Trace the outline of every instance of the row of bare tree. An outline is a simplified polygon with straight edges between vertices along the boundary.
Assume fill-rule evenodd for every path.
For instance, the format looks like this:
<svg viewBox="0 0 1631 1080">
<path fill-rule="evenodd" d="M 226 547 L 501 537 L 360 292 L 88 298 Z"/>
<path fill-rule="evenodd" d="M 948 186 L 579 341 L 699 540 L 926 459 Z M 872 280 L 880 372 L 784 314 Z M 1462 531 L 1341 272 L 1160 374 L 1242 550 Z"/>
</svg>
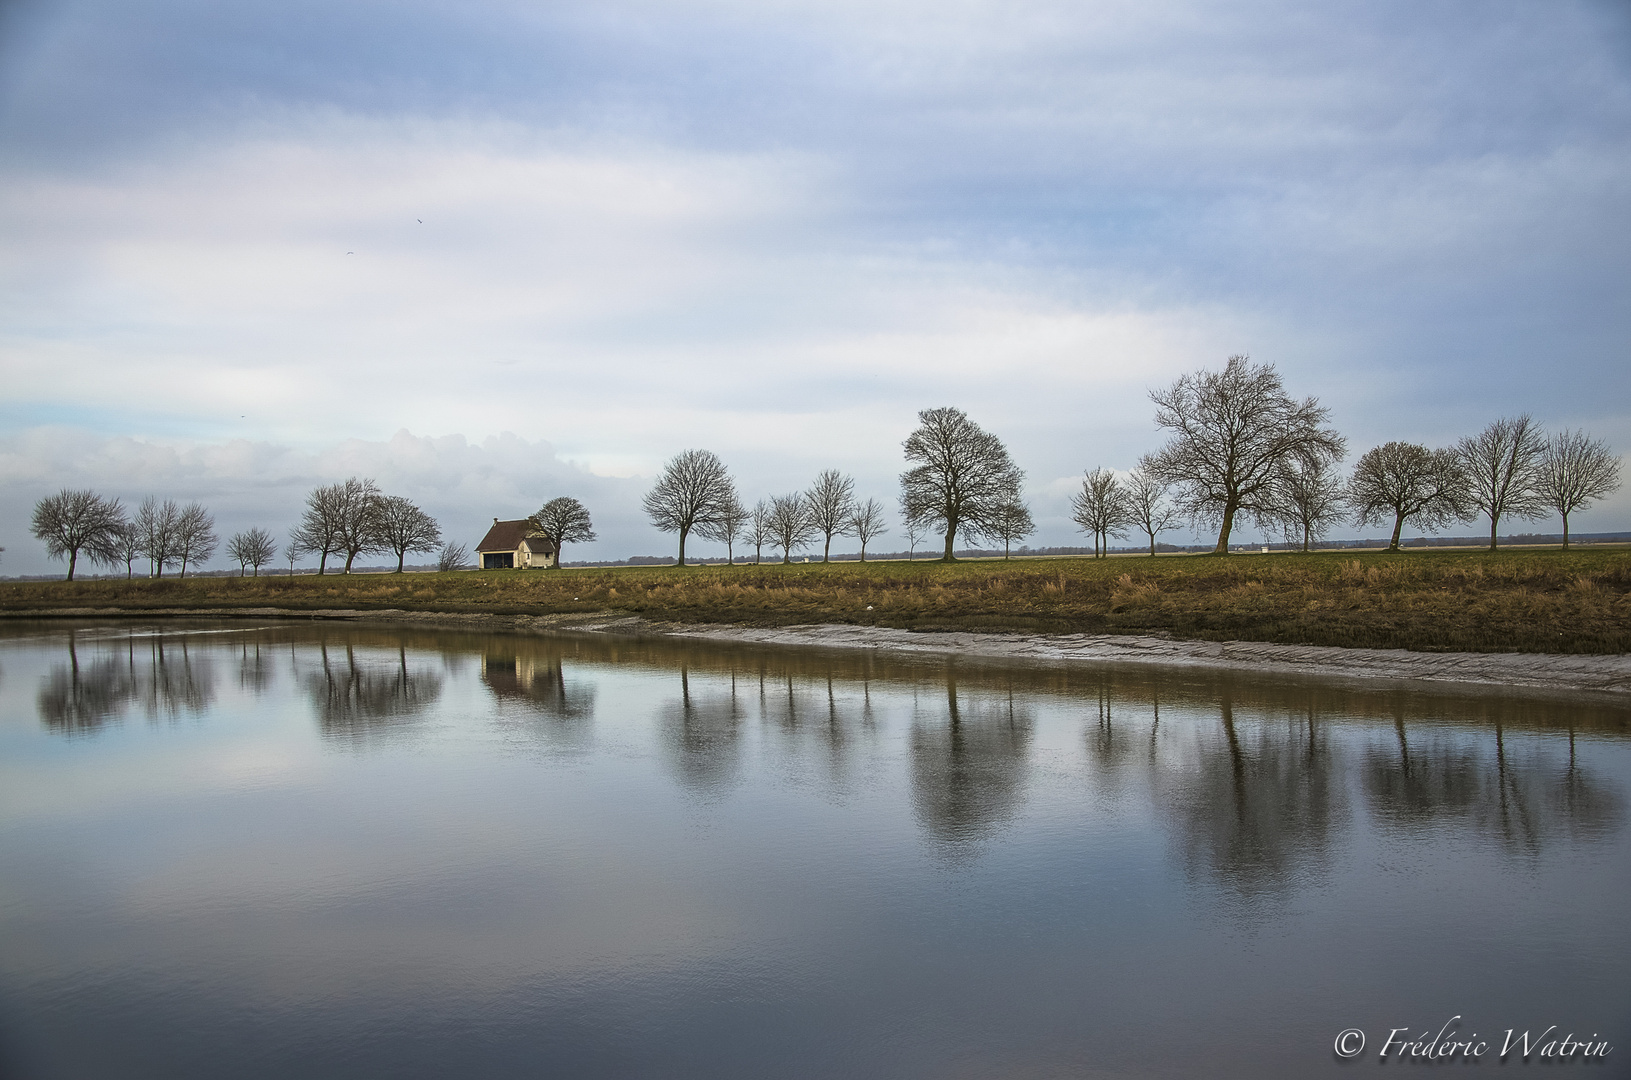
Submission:
<svg viewBox="0 0 1631 1080">
<path fill-rule="evenodd" d="M 122 564 L 132 577 L 134 564 L 145 559 L 151 576 L 161 578 L 166 568 L 179 568 L 183 578 L 188 567 L 206 563 L 218 546 L 213 517 L 199 502 L 181 506 L 172 500 L 145 499 L 133 515 L 127 517 L 121 501 L 89 490 L 64 490 L 37 502 L 30 522 L 33 535 L 44 543 L 50 557 L 68 559 L 67 579 L 72 581 L 80 554 L 113 569 Z"/>
<path fill-rule="evenodd" d="M 1252 365 L 1245 356 L 1234 356 L 1220 373 L 1202 371 L 1184 376 L 1170 388 L 1152 393 L 1159 425 L 1173 434 L 1164 448 L 1139 460 L 1124 482 L 1108 469 L 1090 470 L 1072 501 L 1072 519 L 1094 536 L 1096 554 L 1106 550 L 1109 536 L 1125 536 L 1134 529 L 1146 535 L 1153 555 L 1158 534 L 1188 522 L 1218 525 L 1217 553 L 1225 553 L 1238 515 L 1248 514 L 1263 528 L 1278 531 L 1307 550 L 1340 520 L 1392 526 L 1390 550 L 1397 550 L 1405 525 L 1431 530 L 1484 516 L 1490 522 L 1490 549 L 1496 549 L 1502 519 L 1534 519 L 1550 511 L 1562 516 L 1564 548 L 1568 546 L 1569 516 L 1619 488 L 1619 462 L 1605 443 L 1580 431 L 1564 431 L 1548 438 L 1528 415 L 1501 419 L 1452 447 L 1435 450 L 1408 442 L 1393 441 L 1365 452 L 1345 480 L 1335 470 L 1346 449 L 1345 439 L 1327 425 L 1328 410 L 1311 397 L 1299 402 L 1287 396 L 1273 365 Z"/>
<path fill-rule="evenodd" d="M 65 490 L 38 501 L 31 526 L 51 557 L 68 559 L 68 581 L 73 579 L 81 554 L 113 569 L 123 564 L 130 578 L 138 561 L 146 560 L 150 577 L 162 577 L 165 570 L 179 567 L 183 578 L 187 569 L 208 562 L 219 545 L 212 515 L 200 504 L 147 498 L 130 518 L 119 501 L 88 490 Z M 436 551 L 442 536 L 437 522 L 405 497 L 382 495 L 374 481 L 355 478 L 314 489 L 307 497 L 306 509 L 283 550 L 291 569 L 303 555 L 319 555 L 319 574 L 326 572 L 327 558 L 344 554 L 347 574 L 358 554 L 394 553 L 401 573 L 406 553 Z M 226 554 L 240 565 L 240 573 L 257 572 L 277 555 L 276 541 L 266 530 L 256 527 L 234 535 L 226 544 Z M 439 569 L 463 567 L 469 553 L 463 545 L 449 543 L 440 548 Z"/>
</svg>

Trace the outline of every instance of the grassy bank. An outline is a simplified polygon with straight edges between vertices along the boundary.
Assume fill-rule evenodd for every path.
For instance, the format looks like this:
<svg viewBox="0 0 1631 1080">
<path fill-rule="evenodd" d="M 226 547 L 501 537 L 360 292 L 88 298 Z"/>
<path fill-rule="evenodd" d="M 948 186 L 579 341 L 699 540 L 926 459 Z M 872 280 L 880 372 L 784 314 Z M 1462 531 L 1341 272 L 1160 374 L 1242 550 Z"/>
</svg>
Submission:
<svg viewBox="0 0 1631 1080">
<path fill-rule="evenodd" d="M 1432 650 L 1612 653 L 1631 651 L 1631 550 L 1598 548 L 1572 551 L 1337 553 L 1013 561 L 844 563 L 691 568 L 622 568 L 430 574 L 0 583 L 0 610 L 12 615 L 71 607 L 115 607 L 130 610 L 187 607 L 378 608 L 530 614 L 616 610 L 658 620 L 774 625 L 820 622 L 871 624 L 912 629 L 1019 630 L 1050 632 L 1168 633 L 1179 637 Z"/>
</svg>

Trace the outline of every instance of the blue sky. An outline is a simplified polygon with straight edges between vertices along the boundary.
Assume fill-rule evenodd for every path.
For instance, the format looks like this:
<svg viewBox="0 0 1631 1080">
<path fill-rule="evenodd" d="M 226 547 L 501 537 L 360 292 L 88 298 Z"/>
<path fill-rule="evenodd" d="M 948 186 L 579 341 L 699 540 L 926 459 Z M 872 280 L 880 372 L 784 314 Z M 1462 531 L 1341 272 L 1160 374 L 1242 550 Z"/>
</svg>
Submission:
<svg viewBox="0 0 1631 1080">
<path fill-rule="evenodd" d="M 855 473 L 861 493 L 891 502 L 916 410 L 954 404 L 1003 437 L 1026 472 L 1041 543 L 1080 543 L 1064 505 L 1084 468 L 1124 468 L 1159 443 L 1147 390 L 1239 351 L 1278 365 L 1292 393 L 1319 395 L 1357 454 L 1388 438 L 1442 445 L 1515 411 L 1631 446 L 1631 14 L 1623 4 L 751 3 L 218 3 L 19 0 L 0 10 L 0 547 L 0 573 L 49 569 L 25 522 L 33 500 L 63 485 L 93 485 L 134 503 L 149 492 L 211 503 L 225 533 L 257 523 L 283 534 L 308 487 L 360 471 L 421 502 L 466 543 L 494 516 L 520 516 L 560 493 L 589 503 L 603 539 L 568 555 L 613 557 L 668 549 L 638 513 L 639 496 L 666 457 L 693 445 L 720 453 L 749 499 L 802 487 L 827 466 Z M 1575 523 L 1582 530 L 1631 528 L 1631 495 L 1623 492 Z"/>
</svg>

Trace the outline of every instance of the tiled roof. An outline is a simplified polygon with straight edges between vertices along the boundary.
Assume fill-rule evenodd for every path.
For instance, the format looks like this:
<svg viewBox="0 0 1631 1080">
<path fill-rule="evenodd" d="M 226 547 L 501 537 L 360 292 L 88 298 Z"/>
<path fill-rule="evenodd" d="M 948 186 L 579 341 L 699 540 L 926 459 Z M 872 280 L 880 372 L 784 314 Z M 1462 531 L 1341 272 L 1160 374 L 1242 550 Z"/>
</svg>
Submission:
<svg viewBox="0 0 1631 1080">
<path fill-rule="evenodd" d="M 476 548 L 477 552 L 515 551 L 519 548 L 523 539 L 533 538 L 534 542 L 527 545 L 533 551 L 554 550 L 544 540 L 543 535 L 526 519 L 509 521 L 496 521 Z"/>
</svg>

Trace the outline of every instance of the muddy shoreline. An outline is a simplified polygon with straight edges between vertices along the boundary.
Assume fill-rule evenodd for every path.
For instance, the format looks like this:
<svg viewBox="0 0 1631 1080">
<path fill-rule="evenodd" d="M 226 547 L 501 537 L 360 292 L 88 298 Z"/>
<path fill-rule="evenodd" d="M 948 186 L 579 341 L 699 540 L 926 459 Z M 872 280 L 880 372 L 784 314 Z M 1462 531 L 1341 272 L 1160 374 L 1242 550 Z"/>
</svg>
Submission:
<svg viewBox="0 0 1631 1080">
<path fill-rule="evenodd" d="M 1426 652 L 1120 635 L 945 632 L 917 632 L 884 627 L 826 624 L 769 628 L 657 622 L 615 612 L 543 616 L 345 608 L 304 610 L 266 607 L 146 609 L 83 608 L 2 612 L 7 619 L 243 619 L 324 620 L 552 634 L 590 634 L 683 638 L 748 645 L 871 650 L 913 655 L 942 655 L 1043 663 L 1124 664 L 1362 679 L 1411 680 L 1468 685 L 1521 687 L 1535 690 L 1604 692 L 1631 698 L 1631 655 Z"/>
</svg>

